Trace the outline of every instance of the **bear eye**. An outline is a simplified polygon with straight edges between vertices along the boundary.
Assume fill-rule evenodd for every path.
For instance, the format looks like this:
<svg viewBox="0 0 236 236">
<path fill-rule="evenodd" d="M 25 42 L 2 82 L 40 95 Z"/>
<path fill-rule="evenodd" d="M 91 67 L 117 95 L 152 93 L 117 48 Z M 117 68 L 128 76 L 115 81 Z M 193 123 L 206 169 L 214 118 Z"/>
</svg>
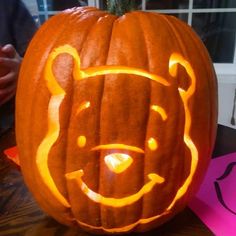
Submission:
<svg viewBox="0 0 236 236">
<path fill-rule="evenodd" d="M 155 151 L 158 147 L 158 145 L 157 140 L 153 138 L 149 138 L 148 142 L 148 146 L 151 151 Z"/>
<path fill-rule="evenodd" d="M 77 115 L 86 109 L 90 107 L 90 102 L 88 101 L 84 101 L 86 102 L 82 102 L 79 106 L 76 112 L 76 116 Z M 86 136 L 82 135 L 80 135 L 77 139 L 77 145 L 81 148 L 85 147 L 86 143 L 87 139 L 86 141 Z"/>
<path fill-rule="evenodd" d="M 78 137 L 77 141 L 77 145 L 81 148 L 85 147 L 86 143 L 87 140 L 85 136 L 82 135 Z"/>
<path fill-rule="evenodd" d="M 167 118 L 167 114 L 164 108 L 161 107 L 157 105 L 151 105 L 150 109 L 151 107 L 151 111 L 152 110 L 158 113 L 161 117 L 164 122 Z M 156 139 L 152 137 L 150 138 L 149 138 L 147 143 L 149 148 L 151 151 L 155 151 L 158 147 L 158 143 Z"/>
</svg>

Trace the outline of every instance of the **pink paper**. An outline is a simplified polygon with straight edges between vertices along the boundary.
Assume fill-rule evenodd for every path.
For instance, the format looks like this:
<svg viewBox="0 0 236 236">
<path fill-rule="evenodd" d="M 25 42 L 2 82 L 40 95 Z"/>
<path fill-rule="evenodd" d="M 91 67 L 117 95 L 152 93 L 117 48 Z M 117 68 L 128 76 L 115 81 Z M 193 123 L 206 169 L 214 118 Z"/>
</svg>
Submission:
<svg viewBox="0 0 236 236">
<path fill-rule="evenodd" d="M 200 189 L 193 200 L 190 202 L 189 206 L 198 216 L 209 228 L 215 235 L 220 236 L 230 236 L 236 235 L 236 153 L 232 153 L 227 155 L 212 159 L 203 183 L 202 184 Z"/>
</svg>

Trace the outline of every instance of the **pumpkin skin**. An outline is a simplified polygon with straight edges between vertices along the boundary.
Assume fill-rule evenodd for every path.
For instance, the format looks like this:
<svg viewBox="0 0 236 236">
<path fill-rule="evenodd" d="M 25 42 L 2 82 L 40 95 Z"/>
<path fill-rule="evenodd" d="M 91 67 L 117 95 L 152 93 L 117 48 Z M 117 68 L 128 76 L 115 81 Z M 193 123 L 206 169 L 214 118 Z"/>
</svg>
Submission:
<svg viewBox="0 0 236 236">
<path fill-rule="evenodd" d="M 217 119 L 217 86 L 214 70 L 206 49 L 191 28 L 174 17 L 144 12 L 132 12 L 118 17 L 92 7 L 84 7 L 67 10 L 51 18 L 38 31 L 29 46 L 21 68 L 16 100 L 16 135 L 22 172 L 26 183 L 41 207 L 49 214 L 61 223 L 71 226 L 78 226 L 94 233 L 120 233 L 134 231 L 145 231 L 162 224 L 182 210 L 197 190 L 202 180 L 210 159 L 215 139 Z M 107 164 L 114 153 L 118 154 L 116 161 L 124 159 L 126 164 L 117 172 Z M 151 183 L 149 173 L 161 178 L 159 182 L 148 188 Z M 148 78 L 149 74 L 158 76 L 158 80 Z M 97 73 L 87 76 L 89 70 Z M 137 75 L 141 70 L 143 75 Z"/>
</svg>

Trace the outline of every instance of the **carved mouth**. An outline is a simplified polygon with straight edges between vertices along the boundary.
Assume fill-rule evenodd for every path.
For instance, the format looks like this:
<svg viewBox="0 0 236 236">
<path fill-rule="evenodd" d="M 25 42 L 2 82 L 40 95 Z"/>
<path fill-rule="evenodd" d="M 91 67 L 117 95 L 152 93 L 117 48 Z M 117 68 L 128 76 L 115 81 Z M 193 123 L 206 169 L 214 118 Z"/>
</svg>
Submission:
<svg viewBox="0 0 236 236">
<path fill-rule="evenodd" d="M 100 194 L 95 192 L 92 190 L 83 182 L 82 177 L 84 174 L 83 170 L 79 170 L 72 172 L 68 173 L 65 175 L 68 180 L 75 180 L 77 183 L 82 192 L 90 199 L 95 202 L 108 206 L 115 207 L 121 207 L 129 205 L 139 200 L 145 194 L 151 191 L 156 184 L 160 184 L 164 182 L 164 178 L 154 173 L 147 174 L 150 181 L 143 186 L 138 192 L 129 196 L 121 198 L 113 198 L 105 197 Z"/>
</svg>

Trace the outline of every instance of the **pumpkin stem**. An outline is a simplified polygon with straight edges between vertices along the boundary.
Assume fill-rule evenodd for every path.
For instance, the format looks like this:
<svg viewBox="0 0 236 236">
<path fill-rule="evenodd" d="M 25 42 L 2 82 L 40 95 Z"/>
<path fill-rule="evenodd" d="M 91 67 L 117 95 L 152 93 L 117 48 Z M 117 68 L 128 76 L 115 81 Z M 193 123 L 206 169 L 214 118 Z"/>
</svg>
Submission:
<svg viewBox="0 0 236 236">
<path fill-rule="evenodd" d="M 116 15 L 121 16 L 128 12 L 132 11 L 136 9 L 135 4 L 135 0 L 107 0 L 107 8 L 109 12 Z"/>
</svg>

